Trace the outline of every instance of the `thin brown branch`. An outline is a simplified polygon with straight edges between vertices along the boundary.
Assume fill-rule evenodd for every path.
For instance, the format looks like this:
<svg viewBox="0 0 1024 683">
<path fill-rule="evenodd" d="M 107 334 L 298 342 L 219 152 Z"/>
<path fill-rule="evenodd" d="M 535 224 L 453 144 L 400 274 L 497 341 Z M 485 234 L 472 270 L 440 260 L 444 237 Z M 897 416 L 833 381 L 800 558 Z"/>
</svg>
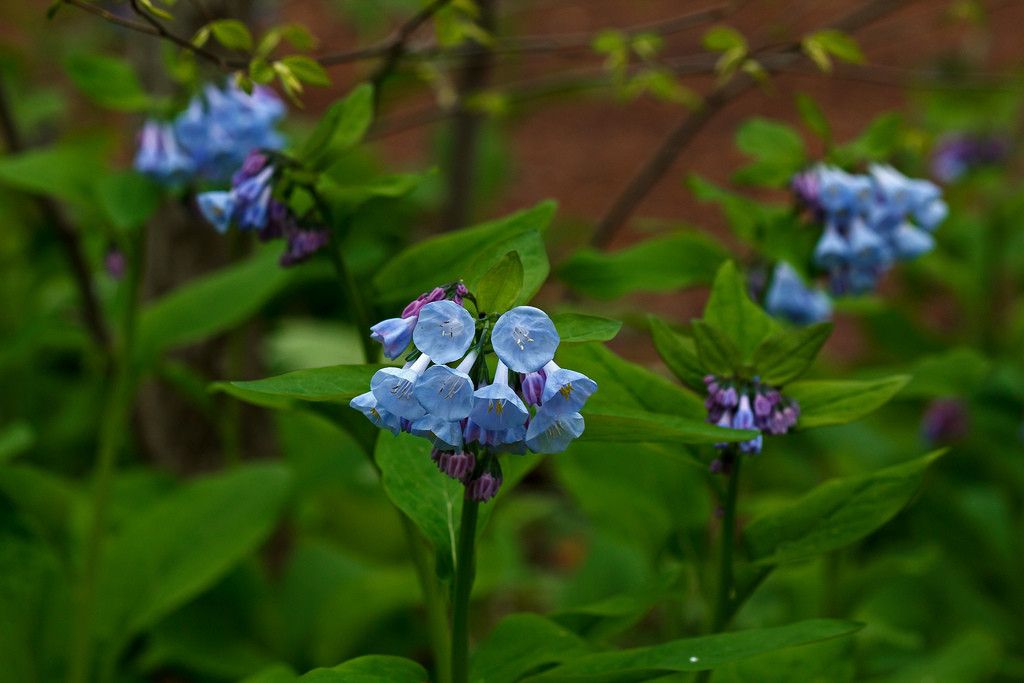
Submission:
<svg viewBox="0 0 1024 683">
<path fill-rule="evenodd" d="M 123 18 L 94 5 L 86 0 L 64 0 L 65 3 L 79 8 L 88 12 L 96 15 L 110 22 L 130 29 L 139 32 L 146 33 L 152 35 L 159 35 L 158 31 L 149 25 Z"/>
<path fill-rule="evenodd" d="M 320 57 L 316 60 L 323 66 L 329 66 L 385 56 L 388 62 L 395 63 L 405 51 L 408 42 L 416 30 L 452 0 L 433 0 L 400 26 L 389 38 L 373 45 L 345 52 Z"/>
<path fill-rule="evenodd" d="M 58 205 L 50 198 L 41 196 L 35 199 L 46 223 L 52 228 L 68 261 L 80 300 L 83 322 L 96 345 L 104 355 L 109 356 L 111 349 L 111 338 L 104 315 L 92 284 L 92 274 L 87 262 L 78 232 L 69 223 Z M 20 136 L 6 97 L 5 90 L 0 82 L 0 129 L 9 153 L 19 153 L 26 150 Z"/>
<path fill-rule="evenodd" d="M 248 63 L 232 60 L 228 60 L 212 51 L 205 48 L 193 45 L 192 41 L 176 34 L 167 29 L 158 19 L 144 9 L 138 0 L 129 0 L 130 6 L 134 12 L 154 29 L 159 36 L 195 53 L 218 65 L 223 70 L 228 70 L 248 67 Z"/>
<path fill-rule="evenodd" d="M 757 81 L 746 75 L 737 75 L 726 83 L 715 88 L 706 98 L 702 106 L 683 118 L 635 174 L 616 198 L 598 225 L 591 239 L 591 244 L 599 247 L 606 246 L 637 207 L 671 167 L 682 152 L 711 119 L 728 104 L 751 89 Z M 905 0 L 876 0 L 859 7 L 829 27 L 846 32 L 853 32 L 882 18 L 904 4 Z M 774 52 L 772 64 L 764 68 L 772 73 L 788 66 L 800 58 L 800 45 L 795 43 Z M 754 59 L 762 56 L 755 52 Z"/>
</svg>

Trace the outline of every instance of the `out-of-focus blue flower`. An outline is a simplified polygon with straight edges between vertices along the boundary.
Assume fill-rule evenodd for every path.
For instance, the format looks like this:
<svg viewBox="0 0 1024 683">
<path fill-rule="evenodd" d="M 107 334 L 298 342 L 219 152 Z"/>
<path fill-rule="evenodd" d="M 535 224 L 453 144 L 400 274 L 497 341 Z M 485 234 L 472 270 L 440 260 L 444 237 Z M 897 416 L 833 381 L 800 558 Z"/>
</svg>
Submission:
<svg viewBox="0 0 1024 683">
<path fill-rule="evenodd" d="M 266 185 L 255 200 L 245 204 L 244 209 L 238 219 L 238 226 L 242 229 L 250 229 L 261 230 L 266 226 L 270 199 L 271 195 L 271 188 Z"/>
<path fill-rule="evenodd" d="M 930 166 L 932 176 L 942 183 L 950 183 L 959 179 L 972 170 L 984 166 L 998 164 L 1006 160 L 1010 152 L 1009 139 L 997 135 L 962 133 L 943 136 L 937 144 L 932 154 Z"/>
<path fill-rule="evenodd" d="M 569 413 L 577 413 L 582 409 L 587 400 L 597 389 L 597 384 L 584 374 L 571 370 L 560 368 L 553 360 L 543 367 L 546 379 L 542 396 L 543 411 L 550 414 Z"/>
<path fill-rule="evenodd" d="M 903 260 L 912 260 L 932 250 L 935 245 L 935 241 L 931 234 L 904 221 L 895 231 L 892 241 L 896 258 Z"/>
<path fill-rule="evenodd" d="M 281 257 L 279 262 L 282 267 L 287 267 L 308 260 L 315 252 L 328 245 L 331 236 L 328 229 L 307 229 L 293 228 L 286 231 L 285 235 L 286 243 L 286 251 Z"/>
<path fill-rule="evenodd" d="M 963 439 L 969 431 L 968 415 L 966 406 L 962 400 L 954 398 L 934 400 L 929 404 L 922 418 L 921 427 L 921 436 L 928 445 L 953 442 Z"/>
<path fill-rule="evenodd" d="M 504 313 L 495 324 L 491 337 L 492 346 L 499 359 L 512 370 L 522 373 L 536 372 L 552 360 L 560 340 L 556 328 L 548 315 L 539 309 L 528 306 L 519 306 Z"/>
<path fill-rule="evenodd" d="M 438 363 L 447 363 L 462 358 L 472 344 L 475 336 L 475 321 L 472 315 L 461 306 L 449 300 L 427 303 L 419 311 L 417 324 L 413 333 L 414 343 L 419 350 L 428 355 Z"/>
<path fill-rule="evenodd" d="M 546 411 L 546 407 L 542 407 L 535 417 L 531 419 L 526 435 L 526 445 L 531 451 L 539 453 L 556 453 L 564 451 L 572 440 L 579 437 L 583 433 L 585 425 L 584 418 L 578 413 L 554 413 Z"/>
<path fill-rule="evenodd" d="M 381 321 L 371 327 L 371 339 L 378 342 L 382 345 L 385 356 L 392 360 L 398 358 L 408 346 L 412 339 L 412 333 L 416 323 L 416 318 L 392 318 Z"/>
<path fill-rule="evenodd" d="M 787 262 L 779 262 L 775 267 L 770 285 L 765 297 L 765 308 L 770 314 L 784 318 L 797 325 L 806 325 L 826 320 L 832 315 L 832 301 L 825 292 L 808 288 L 795 270 Z"/>
<path fill-rule="evenodd" d="M 223 191 L 210 191 L 197 195 L 197 204 L 204 218 L 212 224 L 219 233 L 226 233 L 235 212 L 235 198 L 233 192 Z"/>
<path fill-rule="evenodd" d="M 133 165 L 136 170 L 163 184 L 177 184 L 185 181 L 195 168 L 193 160 L 183 152 L 174 135 L 172 125 L 162 124 L 150 119 L 144 124 L 139 141 L 139 145 Z"/>
<path fill-rule="evenodd" d="M 814 250 L 814 264 L 824 269 L 829 270 L 850 261 L 852 254 L 850 246 L 846 239 L 841 235 L 834 223 L 827 223 L 823 233 Z"/>
</svg>

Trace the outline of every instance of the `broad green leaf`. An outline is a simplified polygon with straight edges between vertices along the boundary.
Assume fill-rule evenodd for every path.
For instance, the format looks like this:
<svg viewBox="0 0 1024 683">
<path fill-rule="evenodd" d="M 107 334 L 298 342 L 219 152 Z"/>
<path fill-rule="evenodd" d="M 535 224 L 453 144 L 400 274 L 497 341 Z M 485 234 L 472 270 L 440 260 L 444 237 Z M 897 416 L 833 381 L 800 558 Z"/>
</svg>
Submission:
<svg viewBox="0 0 1024 683">
<path fill-rule="evenodd" d="M 861 629 L 863 624 L 844 620 L 814 619 L 779 627 L 750 630 L 672 641 L 655 646 L 585 655 L 567 662 L 545 673 L 522 680 L 532 683 L 606 683 L 649 680 L 671 672 L 699 671 L 776 650 L 849 635 Z"/>
<path fill-rule="evenodd" d="M 790 207 L 771 206 L 725 190 L 697 175 L 693 174 L 686 179 L 694 197 L 703 202 L 712 202 L 718 204 L 736 236 L 740 239 L 750 243 L 758 241 L 760 230 L 766 225 L 791 212 Z"/>
<path fill-rule="evenodd" d="M 799 429 L 828 425 L 843 424 L 857 419 L 872 412 L 887 402 L 905 386 L 910 378 L 904 375 L 869 381 L 805 381 L 795 382 L 784 388 L 786 396 L 799 402 L 800 414 L 797 424 Z"/>
<path fill-rule="evenodd" d="M 0 184 L 33 194 L 43 195 L 80 205 L 91 206 L 94 202 L 94 186 L 97 179 L 97 170 L 105 167 L 103 156 L 104 141 L 94 138 L 61 144 L 51 147 L 0 157 Z"/>
<path fill-rule="evenodd" d="M 586 428 L 580 439 L 588 441 L 666 443 L 710 444 L 721 442 L 740 442 L 755 438 L 759 432 L 755 430 L 738 430 L 719 427 L 700 420 L 661 413 L 610 407 L 592 407 L 588 404 L 583 411 L 586 421 Z"/>
<path fill-rule="evenodd" d="M 490 683 L 515 683 L 524 675 L 535 671 L 538 667 L 560 663 L 577 656 L 591 652 L 594 648 L 582 638 L 564 627 L 542 616 L 533 614 L 512 614 L 502 619 L 494 629 L 488 639 L 474 655 L 469 680 Z"/>
<path fill-rule="evenodd" d="M 672 381 L 619 357 L 600 344 L 584 344 L 559 348 L 556 359 L 561 366 L 585 373 L 598 384 L 599 390 L 588 400 L 587 409 L 595 413 L 604 408 L 624 408 L 684 417 L 696 420 L 704 420 L 706 413 L 703 400 L 693 393 L 682 388 Z"/>
<path fill-rule="evenodd" d="M 622 326 L 622 322 L 601 317 L 574 313 L 565 313 L 551 316 L 558 332 L 561 344 L 600 341 L 608 341 L 614 338 Z"/>
<path fill-rule="evenodd" d="M 968 681 L 983 681 L 1000 680 L 1006 674 L 1000 675 L 1000 667 L 1005 667 L 1008 656 L 1004 651 L 1005 645 L 993 634 L 976 627 L 936 647 L 930 647 L 902 665 L 897 672 L 877 679 L 877 683 L 960 683 Z"/>
<path fill-rule="evenodd" d="M 253 38 L 248 28 L 240 21 L 232 19 L 220 19 L 209 22 L 208 27 L 218 42 L 225 47 L 230 49 L 247 51 L 253 49 Z"/>
<path fill-rule="evenodd" d="M 0 465 L 32 447 L 36 439 L 34 431 L 26 421 L 20 420 L 2 426 L 0 430 Z"/>
<path fill-rule="evenodd" d="M 750 300 L 743 274 L 733 261 L 727 261 L 719 269 L 714 281 L 713 287 L 704 311 L 703 321 L 725 333 L 735 344 L 745 362 L 750 362 L 754 352 L 762 342 L 777 331 L 777 324 L 761 308 Z"/>
<path fill-rule="evenodd" d="M 650 239 L 633 246 L 611 253 L 586 248 L 573 253 L 557 270 L 557 275 L 576 291 L 601 299 L 614 299 L 634 291 L 665 292 L 711 282 L 718 267 L 728 255 L 723 247 L 708 237 L 692 232 L 681 232 L 665 237 Z"/>
<path fill-rule="evenodd" d="M 670 370 L 688 387 L 699 394 L 705 394 L 706 388 L 703 379 L 707 372 L 696 354 L 696 348 L 693 341 L 675 332 L 664 322 L 652 315 L 648 315 L 648 319 L 654 344 L 660 356 Z"/>
<path fill-rule="evenodd" d="M 273 80 L 275 72 L 268 62 L 261 58 L 255 58 L 250 62 L 249 71 L 249 77 L 254 83 L 267 84 Z"/>
<path fill-rule="evenodd" d="M 969 348 L 961 348 L 951 350 L 942 354 L 923 357 L 913 365 L 910 371 L 912 379 L 900 392 L 901 397 L 937 398 L 947 396 L 968 396 L 979 387 L 992 368 L 991 362 L 976 350 Z"/>
<path fill-rule="evenodd" d="M 297 679 L 303 683 L 424 683 L 430 679 L 426 671 L 419 663 L 400 657 L 387 655 L 367 655 L 346 662 L 330 669 L 324 668 L 313 670 Z"/>
<path fill-rule="evenodd" d="M 802 120 L 807 128 L 828 144 L 831 142 L 832 136 L 831 127 L 825 115 L 815 100 L 809 95 L 805 93 L 799 93 L 796 98 L 796 104 Z"/>
<path fill-rule="evenodd" d="M 380 297 L 389 305 L 396 305 L 409 300 L 442 284 L 462 279 L 472 289 L 471 277 L 480 278 L 509 251 L 518 251 L 524 268 L 524 295 L 532 295 L 546 276 L 546 255 L 543 260 L 543 267 L 537 264 L 536 248 L 513 243 L 524 238 L 536 241 L 528 234 L 540 231 L 547 227 L 554 215 L 556 206 L 553 202 L 543 202 L 534 208 L 518 212 L 494 221 L 448 233 L 418 243 L 404 250 L 380 267 L 374 276 L 373 283 Z"/>
<path fill-rule="evenodd" d="M 692 327 L 698 357 L 701 365 L 709 373 L 726 377 L 740 373 L 743 365 L 743 359 L 739 349 L 730 337 L 718 328 L 699 320 L 693 320 Z"/>
<path fill-rule="evenodd" d="M 800 376 L 811 365 L 831 333 L 834 324 L 826 322 L 786 331 L 766 340 L 754 353 L 753 364 L 762 381 L 770 385 L 783 385 Z"/>
<path fill-rule="evenodd" d="M 304 401 L 346 403 L 356 396 L 369 391 L 370 381 L 375 372 L 385 366 L 381 365 L 343 365 L 300 370 L 273 377 L 258 380 L 229 382 L 230 386 L 238 389 L 241 393 L 228 392 L 240 398 L 244 398 L 251 394 L 256 394 Z"/>
<path fill-rule="evenodd" d="M 68 57 L 65 61 L 65 67 L 72 81 L 85 95 L 99 106 L 122 111 L 137 111 L 149 108 L 152 104 L 150 98 L 143 90 L 134 68 L 126 60 L 94 54 L 80 54 Z"/>
<path fill-rule="evenodd" d="M 529 230 L 492 246 L 479 255 L 475 260 L 466 267 L 463 279 L 466 286 L 472 291 L 479 288 L 480 279 L 507 253 L 514 252 L 519 256 L 523 271 L 523 285 L 515 304 L 526 304 L 540 288 L 547 278 L 550 268 L 543 238 L 539 230 Z"/>
<path fill-rule="evenodd" d="M 889 112 L 880 115 L 873 120 L 859 137 L 837 149 L 835 153 L 838 163 L 845 164 L 861 161 L 887 161 L 902 144 L 904 131 L 904 121 L 900 114 L 893 112 Z"/>
<path fill-rule="evenodd" d="M 734 29 L 728 26 L 723 25 L 710 28 L 704 35 L 702 39 L 702 44 L 704 48 L 711 51 L 722 52 L 738 48 L 746 50 L 747 46 L 747 42 L 744 36 Z"/>
<path fill-rule="evenodd" d="M 140 174 L 132 172 L 117 172 L 99 177 L 95 187 L 98 204 L 112 225 L 120 231 L 124 231 L 142 226 L 147 222 L 160 206 L 162 199 L 161 189 L 150 179 Z"/>
<path fill-rule="evenodd" d="M 739 129 L 736 136 L 737 147 L 742 151 L 756 158 L 756 162 L 739 170 L 734 176 L 735 181 L 768 186 L 784 185 L 794 173 L 804 166 L 807 156 L 803 141 L 799 133 L 789 125 L 758 117 L 751 117 Z"/>
<path fill-rule="evenodd" d="M 744 545 L 748 550 L 751 561 L 761 564 L 776 564 L 806 559 L 843 547 L 868 535 L 886 523 L 902 509 L 918 490 L 928 467 L 945 451 L 938 451 L 926 456 L 867 475 L 832 480 L 818 487 L 792 505 L 751 522 L 744 531 Z"/>
<path fill-rule="evenodd" d="M 364 83 L 352 90 L 346 97 L 335 102 L 325 113 L 303 146 L 299 154 L 299 158 L 309 164 L 322 169 L 330 164 L 333 156 L 354 146 L 360 142 L 371 124 L 373 118 L 374 90 L 372 85 Z"/>
<path fill-rule="evenodd" d="M 137 354 L 140 359 L 151 360 L 165 349 L 199 341 L 238 325 L 253 314 L 288 282 L 290 273 L 277 265 L 278 255 L 275 248 L 264 248 L 248 260 L 192 281 L 149 305 L 142 311 L 138 328 Z"/>
<path fill-rule="evenodd" d="M 425 179 L 434 173 L 433 171 L 422 174 L 399 174 L 379 177 L 361 184 L 337 181 L 332 178 L 332 169 L 328 168 L 320 177 L 317 183 L 317 190 L 323 198 L 332 204 L 340 204 L 350 210 L 372 199 L 379 198 L 395 199 L 406 196 L 421 185 Z"/>
<path fill-rule="evenodd" d="M 483 276 L 476 287 L 477 304 L 481 312 L 494 313 L 503 313 L 512 308 L 519 297 L 523 286 L 523 265 L 517 253 L 513 251 L 508 253 Z"/>
<path fill-rule="evenodd" d="M 330 86 L 332 81 L 322 66 L 315 60 L 309 57 L 300 55 L 291 55 L 285 57 L 280 60 L 301 82 L 319 86 Z"/>
<path fill-rule="evenodd" d="M 107 544 L 99 579 L 96 622 L 98 635 L 116 651 L 130 638 L 202 592 L 258 548 L 277 522 L 289 489 L 289 471 L 279 465 L 252 465 L 191 482 L 132 519 Z"/>
<path fill-rule="evenodd" d="M 275 664 L 264 669 L 243 679 L 240 683 L 294 683 L 298 680 L 298 676 L 291 667 L 285 664 Z"/>
</svg>

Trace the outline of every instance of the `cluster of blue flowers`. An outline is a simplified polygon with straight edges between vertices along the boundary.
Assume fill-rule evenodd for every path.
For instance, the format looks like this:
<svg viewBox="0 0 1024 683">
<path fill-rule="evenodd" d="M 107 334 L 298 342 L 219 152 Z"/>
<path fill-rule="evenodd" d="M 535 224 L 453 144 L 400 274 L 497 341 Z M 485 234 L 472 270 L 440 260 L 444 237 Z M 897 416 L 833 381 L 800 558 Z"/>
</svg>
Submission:
<svg viewBox="0 0 1024 683">
<path fill-rule="evenodd" d="M 308 259 L 314 252 L 327 245 L 330 231 L 321 227 L 302 227 L 285 203 L 274 198 L 275 180 L 279 177 L 278 166 L 272 163 L 270 157 L 261 150 L 252 150 L 245 159 L 240 168 L 232 177 L 232 188 L 227 191 L 209 191 L 197 195 L 197 203 L 202 214 L 220 233 L 226 232 L 232 221 L 239 229 L 255 231 L 261 241 L 283 238 L 288 247 L 280 260 L 281 266 L 290 266 Z"/>
<path fill-rule="evenodd" d="M 973 169 L 983 166 L 998 164 L 1006 160 L 1010 152 L 1009 142 L 1006 138 L 994 135 L 972 134 L 958 134 L 946 136 L 940 140 L 933 151 L 930 163 L 931 174 L 940 182 L 949 183 L 956 181 Z"/>
<path fill-rule="evenodd" d="M 795 425 L 801 413 L 798 402 L 783 395 L 778 388 L 764 384 L 756 378 L 752 381 L 724 378 L 707 375 L 704 379 L 707 390 L 705 405 L 708 412 L 706 422 L 722 427 L 736 429 L 756 429 L 762 432 L 756 438 L 738 444 L 739 450 L 748 455 L 761 453 L 764 435 L 782 435 Z M 731 468 L 734 451 L 729 443 L 716 444 L 723 455 L 711 464 L 712 473 L 728 473 Z"/>
<path fill-rule="evenodd" d="M 832 166 L 820 164 L 794 176 L 791 184 L 798 201 L 811 212 L 815 222 L 825 227 L 814 251 L 813 264 L 827 272 L 830 291 L 835 296 L 866 293 L 875 289 L 881 276 L 896 262 L 915 259 L 934 248 L 934 239 L 931 234 L 947 216 L 948 208 L 942 199 L 940 188 L 930 181 L 906 177 L 890 166 L 872 164 L 867 175 L 851 174 Z"/>
<path fill-rule="evenodd" d="M 772 273 L 771 282 L 765 295 L 764 304 L 765 310 L 772 315 L 786 319 L 797 325 L 807 325 L 828 319 L 832 312 L 832 299 L 821 289 L 813 289 L 807 286 L 802 278 L 789 263 L 780 260 Z"/>
<path fill-rule="evenodd" d="M 467 499 L 485 502 L 496 494 L 503 480 L 497 454 L 554 453 L 562 451 L 584 431 L 584 419 L 579 412 L 598 385 L 583 374 L 558 367 L 553 358 L 560 340 L 552 320 L 541 310 L 528 306 L 515 307 L 494 320 L 494 316 L 473 316 L 463 306 L 463 298 L 472 298 L 461 283 L 451 283 L 419 297 L 405 308 L 401 317 L 382 321 L 371 328 L 373 338 L 382 344 L 385 355 L 393 360 L 404 354 L 411 341 L 414 347 L 403 367 L 387 367 L 375 372 L 368 392 L 354 398 L 350 404 L 378 426 L 396 435 L 402 431 L 429 439 L 433 446 L 431 457 L 443 473 L 464 483 Z M 486 360 L 489 349 L 498 357 L 492 377 Z"/>
<path fill-rule="evenodd" d="M 211 84 L 206 86 L 202 93 L 192 98 L 187 108 L 168 123 L 150 119 L 143 126 L 134 163 L 135 169 L 166 185 L 179 185 L 195 179 L 216 183 L 226 181 L 253 149 L 281 149 L 285 141 L 273 128 L 285 113 L 285 105 L 271 89 L 256 85 L 251 96 L 231 83 L 222 90 Z"/>
</svg>

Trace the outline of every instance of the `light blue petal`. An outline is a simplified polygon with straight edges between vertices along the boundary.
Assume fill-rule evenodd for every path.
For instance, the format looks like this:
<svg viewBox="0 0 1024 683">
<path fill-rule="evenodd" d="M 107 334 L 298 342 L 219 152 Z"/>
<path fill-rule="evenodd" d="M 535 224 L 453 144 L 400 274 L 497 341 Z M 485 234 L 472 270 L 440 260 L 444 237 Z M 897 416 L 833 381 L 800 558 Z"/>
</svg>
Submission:
<svg viewBox="0 0 1024 683">
<path fill-rule="evenodd" d="M 472 344 L 475 336 L 475 321 L 472 315 L 461 306 L 449 300 L 427 303 L 419 312 L 418 321 L 413 334 L 413 340 L 416 347 L 435 362 L 443 364 L 457 360 L 463 356 Z"/>
<path fill-rule="evenodd" d="M 560 340 L 556 328 L 548 315 L 539 309 L 528 306 L 521 306 L 512 309 L 502 315 L 494 326 L 491 337 L 492 346 L 499 359 L 513 371 L 524 373 L 535 372 L 552 360 Z"/>
<path fill-rule="evenodd" d="M 531 421 L 526 436 L 526 444 L 530 451 L 537 453 L 556 453 L 564 451 L 572 441 L 583 433 L 585 425 L 584 418 L 579 413 L 559 414 L 550 414 L 543 407 Z"/>
<path fill-rule="evenodd" d="M 831 269 L 849 260 L 851 255 L 850 245 L 838 232 L 834 225 L 829 222 L 826 227 L 814 250 L 813 258 L 815 265 L 825 269 Z"/>
<path fill-rule="evenodd" d="M 583 374 L 572 370 L 560 368 L 547 376 L 543 394 L 543 411 L 553 414 L 575 413 L 580 411 L 588 399 L 598 388 L 597 383 Z"/>
<path fill-rule="evenodd" d="M 398 358 L 408 346 L 412 338 L 412 332 L 416 322 L 416 318 L 390 318 L 371 326 L 371 339 L 381 343 L 385 355 L 392 360 Z"/>
<path fill-rule="evenodd" d="M 402 369 L 389 367 L 378 370 L 371 379 L 371 391 L 381 407 L 397 416 L 410 420 L 416 420 L 423 417 L 426 413 L 415 396 L 414 388 L 418 377 L 415 371 L 411 369 Z"/>
<path fill-rule="evenodd" d="M 936 199 L 920 207 L 915 211 L 914 216 L 920 225 L 927 230 L 934 231 L 947 217 L 949 213 L 948 205 L 942 199 Z"/>
<path fill-rule="evenodd" d="M 435 447 L 441 450 L 449 450 L 457 453 L 462 450 L 463 441 L 461 424 L 457 421 L 448 421 L 437 416 L 428 414 L 413 423 L 410 430 L 412 434 L 429 439 Z"/>
<path fill-rule="evenodd" d="M 416 385 L 416 397 L 427 412 L 449 421 L 463 419 L 469 416 L 474 402 L 474 385 L 469 375 L 444 365 L 436 365 L 427 369 Z"/>
<path fill-rule="evenodd" d="M 897 257 L 902 260 L 911 260 L 931 251 L 935 245 L 935 240 L 930 234 L 904 221 L 896 231 L 893 238 L 893 242 Z"/>
<path fill-rule="evenodd" d="M 400 421 L 399 417 L 385 410 L 379 406 L 377 401 L 372 392 L 368 392 L 355 397 L 350 402 L 350 406 L 355 409 L 361 412 L 374 424 L 380 428 L 390 430 L 396 437 L 400 430 Z"/>
<path fill-rule="evenodd" d="M 473 408 L 470 414 L 470 419 L 485 430 L 505 430 L 523 425 L 529 416 L 529 412 L 522 401 L 509 386 L 498 384 L 493 384 L 477 390 L 474 394 Z"/>
<path fill-rule="evenodd" d="M 201 193 L 197 197 L 197 202 L 201 213 L 215 228 L 220 233 L 226 232 L 232 219 L 235 209 L 235 203 L 233 193 L 226 191 L 213 191 Z"/>
</svg>

